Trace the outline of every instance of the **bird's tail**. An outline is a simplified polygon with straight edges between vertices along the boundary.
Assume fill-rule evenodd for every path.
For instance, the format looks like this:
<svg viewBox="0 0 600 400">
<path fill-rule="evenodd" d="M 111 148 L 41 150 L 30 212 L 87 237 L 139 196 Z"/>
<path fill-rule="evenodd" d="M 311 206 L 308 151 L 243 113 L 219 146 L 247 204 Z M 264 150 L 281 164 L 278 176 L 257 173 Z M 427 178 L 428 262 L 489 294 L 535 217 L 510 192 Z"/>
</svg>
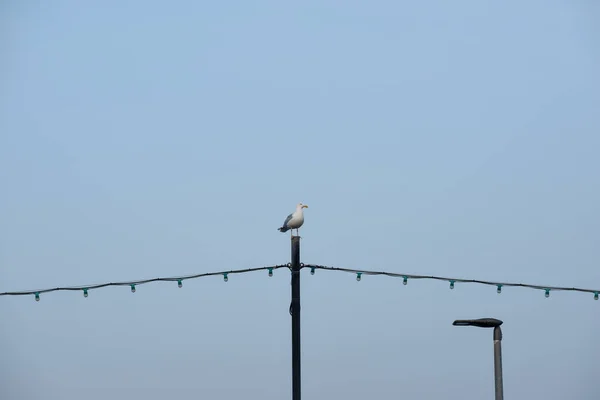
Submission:
<svg viewBox="0 0 600 400">
<path fill-rule="evenodd" d="M 290 229 L 287 227 L 283 226 L 277 229 L 281 232 L 286 232 Z"/>
</svg>

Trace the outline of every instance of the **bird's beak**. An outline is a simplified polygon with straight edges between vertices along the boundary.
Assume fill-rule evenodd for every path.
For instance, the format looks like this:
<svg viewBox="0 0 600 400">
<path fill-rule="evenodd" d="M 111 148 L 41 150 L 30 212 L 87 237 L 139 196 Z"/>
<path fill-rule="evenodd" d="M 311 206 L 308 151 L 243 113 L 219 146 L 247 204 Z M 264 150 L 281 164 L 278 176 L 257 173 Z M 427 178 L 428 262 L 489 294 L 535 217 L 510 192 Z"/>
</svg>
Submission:
<svg viewBox="0 0 600 400">
<path fill-rule="evenodd" d="M 302 208 L 308 208 L 308 206 L 307 205 L 303 205 Z"/>
</svg>

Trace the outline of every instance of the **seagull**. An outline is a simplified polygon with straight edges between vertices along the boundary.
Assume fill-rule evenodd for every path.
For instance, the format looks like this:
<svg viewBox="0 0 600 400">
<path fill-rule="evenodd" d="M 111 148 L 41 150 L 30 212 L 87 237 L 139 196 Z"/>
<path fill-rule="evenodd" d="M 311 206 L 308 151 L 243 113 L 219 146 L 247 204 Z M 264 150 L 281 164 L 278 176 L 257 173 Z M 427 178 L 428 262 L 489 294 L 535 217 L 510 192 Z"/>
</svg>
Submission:
<svg viewBox="0 0 600 400">
<path fill-rule="evenodd" d="M 303 209 L 309 207 L 301 202 L 296 206 L 296 210 L 292 214 L 288 215 L 282 226 L 278 230 L 282 233 L 292 229 L 291 234 L 293 236 L 293 229 L 296 229 L 296 233 L 298 234 L 298 229 L 303 225 L 304 221 Z"/>
</svg>

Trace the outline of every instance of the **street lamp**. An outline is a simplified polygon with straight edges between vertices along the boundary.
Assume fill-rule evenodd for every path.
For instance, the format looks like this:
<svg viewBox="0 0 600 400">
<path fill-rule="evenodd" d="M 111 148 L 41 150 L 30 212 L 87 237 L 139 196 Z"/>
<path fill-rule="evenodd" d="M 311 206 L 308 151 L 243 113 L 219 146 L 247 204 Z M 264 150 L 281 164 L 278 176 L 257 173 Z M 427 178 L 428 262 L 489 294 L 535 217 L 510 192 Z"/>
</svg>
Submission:
<svg viewBox="0 0 600 400">
<path fill-rule="evenodd" d="M 492 318 L 480 318 L 482 319 L 466 320 L 457 320 L 453 322 L 453 326 L 474 326 L 484 328 L 494 328 L 493 334 L 494 348 L 494 362 L 495 384 L 495 400 L 503 400 L 502 362 L 501 347 L 502 334 L 500 326 L 504 322 L 500 320 Z"/>
</svg>

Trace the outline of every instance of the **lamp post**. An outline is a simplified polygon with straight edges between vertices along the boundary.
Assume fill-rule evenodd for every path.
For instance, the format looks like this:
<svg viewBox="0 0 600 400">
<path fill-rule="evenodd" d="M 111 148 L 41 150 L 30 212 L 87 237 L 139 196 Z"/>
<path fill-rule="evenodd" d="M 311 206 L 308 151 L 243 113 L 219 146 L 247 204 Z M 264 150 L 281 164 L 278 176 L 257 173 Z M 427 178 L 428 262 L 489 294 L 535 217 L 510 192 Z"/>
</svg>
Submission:
<svg viewBox="0 0 600 400">
<path fill-rule="evenodd" d="M 300 259 L 300 236 L 292 236 L 291 239 L 291 293 L 292 300 L 290 306 L 290 313 L 292 317 L 292 400 L 301 400 L 301 346 L 300 335 L 301 331 L 300 326 L 300 272 L 301 268 Z"/>
<path fill-rule="evenodd" d="M 494 362 L 495 384 L 495 400 L 503 400 L 503 390 L 501 346 L 502 334 L 500 326 L 504 321 L 492 318 L 480 318 L 482 319 L 466 320 L 457 320 L 453 322 L 453 326 L 472 326 L 484 328 L 494 328 L 493 334 L 494 348 Z"/>
</svg>

